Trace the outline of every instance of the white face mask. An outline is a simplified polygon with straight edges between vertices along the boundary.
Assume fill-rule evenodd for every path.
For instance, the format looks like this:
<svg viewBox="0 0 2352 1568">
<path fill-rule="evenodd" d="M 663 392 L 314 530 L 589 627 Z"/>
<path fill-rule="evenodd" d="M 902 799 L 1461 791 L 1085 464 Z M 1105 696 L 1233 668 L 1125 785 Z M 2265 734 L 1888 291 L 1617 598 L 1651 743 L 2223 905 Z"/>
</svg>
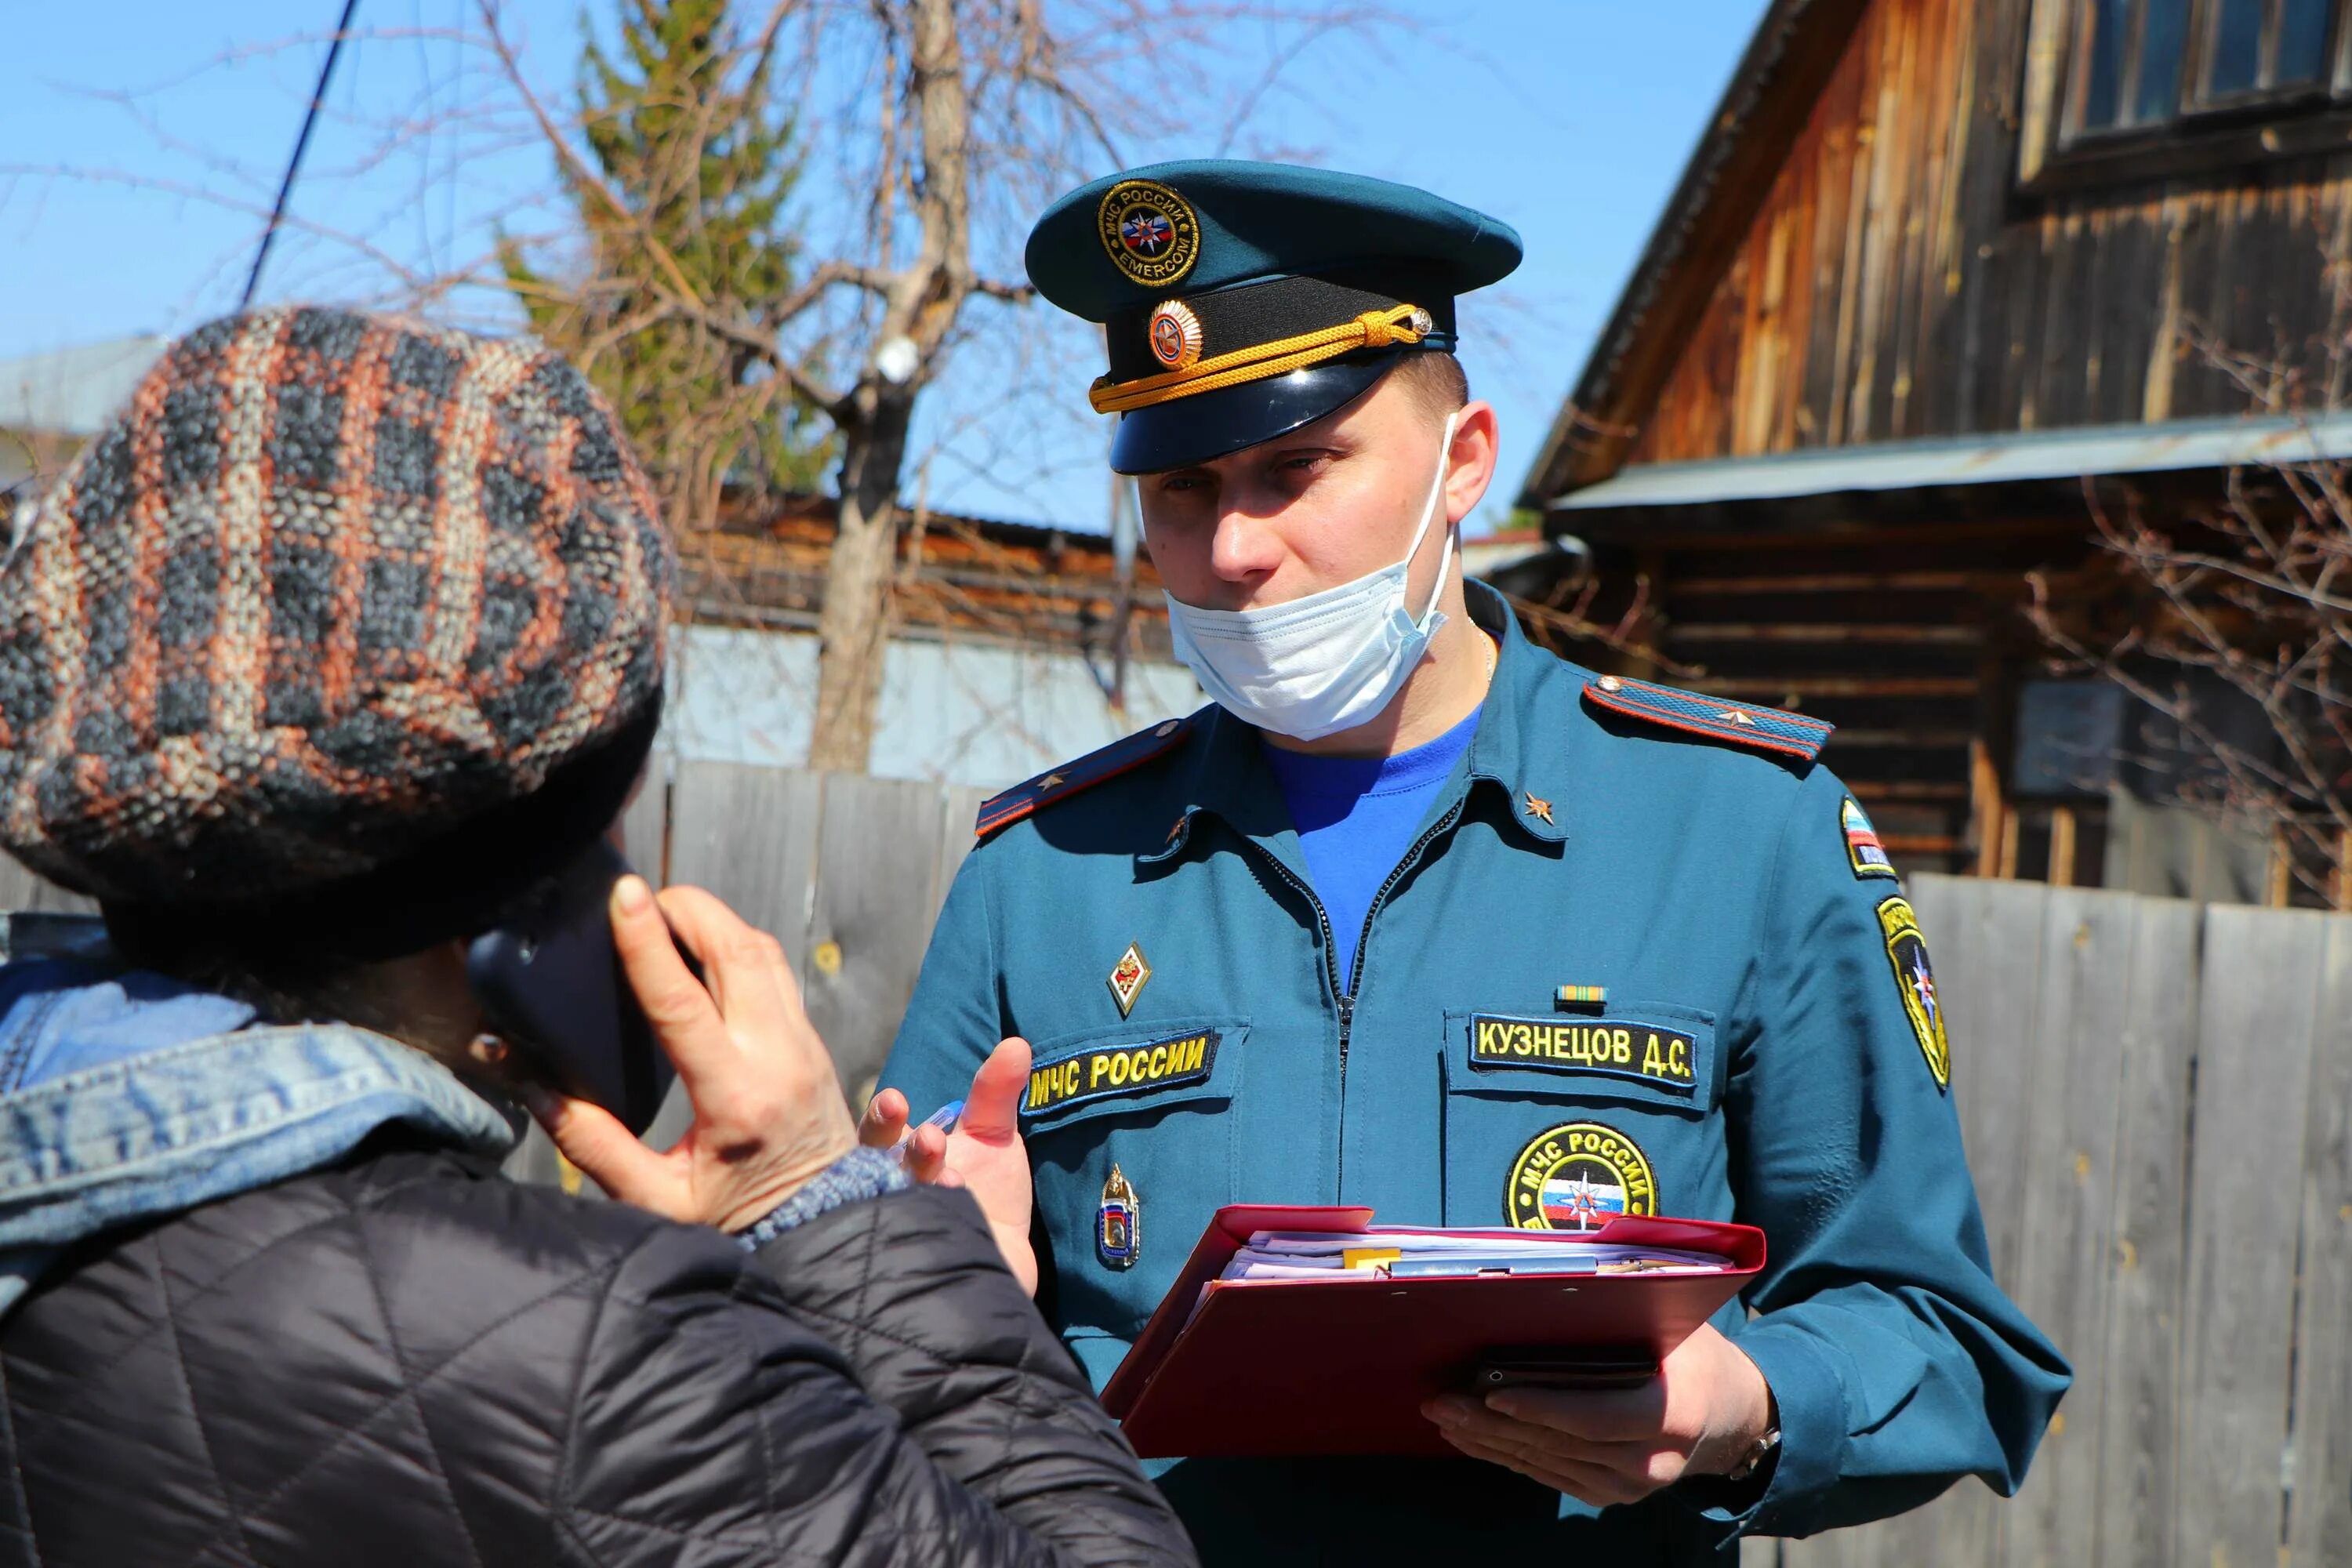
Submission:
<svg viewBox="0 0 2352 1568">
<path fill-rule="evenodd" d="M 1430 640 L 1447 620 L 1435 609 L 1452 565 L 1454 537 L 1448 524 L 1441 563 L 1425 608 L 1417 619 L 1406 610 L 1409 571 L 1441 503 L 1456 416 L 1447 416 L 1437 467 L 1418 527 L 1403 561 L 1350 582 L 1278 605 L 1234 611 L 1210 610 L 1167 598 L 1173 650 L 1213 700 L 1238 718 L 1260 729 L 1309 741 L 1367 722 L 1385 709 L 1417 667 Z"/>
</svg>

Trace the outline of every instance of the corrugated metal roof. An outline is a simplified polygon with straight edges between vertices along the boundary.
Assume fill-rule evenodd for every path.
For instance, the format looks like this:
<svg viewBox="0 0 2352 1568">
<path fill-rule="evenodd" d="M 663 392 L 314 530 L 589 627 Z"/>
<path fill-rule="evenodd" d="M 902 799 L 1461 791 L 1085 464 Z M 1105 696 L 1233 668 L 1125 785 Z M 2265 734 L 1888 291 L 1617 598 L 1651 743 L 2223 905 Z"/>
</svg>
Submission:
<svg viewBox="0 0 2352 1568">
<path fill-rule="evenodd" d="M 161 354 L 169 340 L 151 333 L 0 361 L 0 427 L 79 437 L 95 434 L 125 402 Z"/>
<path fill-rule="evenodd" d="M 1924 440 L 1752 458 L 1628 467 L 1611 479 L 1559 498 L 1549 509 L 1555 512 L 1712 503 L 2163 471 L 2288 464 L 2352 458 L 2352 412 L 2309 417 L 2265 417 L 2125 425 Z"/>
</svg>

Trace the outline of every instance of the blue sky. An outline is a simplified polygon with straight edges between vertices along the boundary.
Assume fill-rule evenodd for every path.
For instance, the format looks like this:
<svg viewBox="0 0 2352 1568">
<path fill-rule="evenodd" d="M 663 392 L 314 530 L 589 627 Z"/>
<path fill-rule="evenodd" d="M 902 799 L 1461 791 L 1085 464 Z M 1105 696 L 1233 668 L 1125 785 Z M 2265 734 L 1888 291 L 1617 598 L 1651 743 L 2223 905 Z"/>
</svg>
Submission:
<svg viewBox="0 0 2352 1568">
<path fill-rule="evenodd" d="M 1274 151 L 1427 187 L 1510 221 L 1528 241 L 1528 261 L 1506 283 L 1465 303 L 1465 357 L 1475 391 L 1499 406 L 1504 465 L 1481 521 L 1498 520 L 1576 373 L 1764 5 L 1764 0 L 1390 0 L 1416 25 L 1370 46 L 1314 42 L 1242 127 L 1235 153 Z M 177 332 L 233 307 L 323 45 L 338 7 L 329 0 L 58 5 L 0 0 L 12 84 L 0 97 L 0 358 L 142 331 Z M 281 238 L 259 297 L 368 300 L 383 298 L 392 268 L 444 266 L 479 255 L 499 220 L 514 221 L 549 181 L 544 149 L 479 126 L 465 140 L 437 128 L 441 116 L 479 110 L 493 89 L 444 35 L 471 23 L 471 0 L 362 0 L 357 26 L 375 33 L 348 46 L 293 210 L 345 237 L 331 242 L 300 231 Z M 1084 329 L 1034 305 L 974 319 L 975 344 L 934 390 L 919 437 L 931 505 L 1082 528 L 1103 527 L 1108 489 L 1099 463 L 1105 435 L 1081 395 L 1094 357 Z M 582 16 L 576 0 L 507 0 L 530 73 L 566 98 Z M 1181 101 L 1169 101 L 1163 132 L 1121 148 L 1135 163 L 1213 152 Z M 1023 399 L 1003 396 L 1005 359 L 990 346 L 1017 341 L 1058 372 Z M 1265 70 L 1250 37 L 1234 37 L 1230 66 L 1236 92 Z M 812 226 L 831 220 L 825 180 L 805 182 Z M 494 303 L 458 304 L 476 319 Z"/>
</svg>

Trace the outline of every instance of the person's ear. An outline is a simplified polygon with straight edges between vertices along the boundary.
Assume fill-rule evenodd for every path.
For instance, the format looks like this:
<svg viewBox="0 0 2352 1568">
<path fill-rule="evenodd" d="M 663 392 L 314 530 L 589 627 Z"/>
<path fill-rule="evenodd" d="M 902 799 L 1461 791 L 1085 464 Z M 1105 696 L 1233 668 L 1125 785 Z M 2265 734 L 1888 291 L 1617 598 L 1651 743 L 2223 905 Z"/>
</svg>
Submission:
<svg viewBox="0 0 2352 1568">
<path fill-rule="evenodd" d="M 1448 456 L 1448 472 L 1445 484 L 1446 513 L 1449 524 L 1458 524 L 1476 508 L 1491 483 L 1498 457 L 1498 423 L 1492 405 L 1484 401 L 1473 401 L 1456 414 Z"/>
</svg>

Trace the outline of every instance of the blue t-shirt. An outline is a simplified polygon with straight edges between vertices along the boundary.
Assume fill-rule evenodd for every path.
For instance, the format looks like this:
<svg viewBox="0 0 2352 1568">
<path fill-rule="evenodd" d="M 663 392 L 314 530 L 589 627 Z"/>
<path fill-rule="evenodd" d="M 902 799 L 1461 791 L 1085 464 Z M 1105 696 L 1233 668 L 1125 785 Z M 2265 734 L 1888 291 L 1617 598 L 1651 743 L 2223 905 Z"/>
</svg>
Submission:
<svg viewBox="0 0 2352 1568">
<path fill-rule="evenodd" d="M 1378 889 L 1401 860 L 1449 774 L 1476 732 L 1479 713 L 1475 712 L 1433 742 L 1385 758 L 1325 756 L 1289 752 L 1261 742 L 1261 749 L 1286 800 L 1314 889 L 1331 923 L 1339 974 L 1344 990 L 1353 994 L 1355 957 L 1363 925 Z"/>
</svg>

